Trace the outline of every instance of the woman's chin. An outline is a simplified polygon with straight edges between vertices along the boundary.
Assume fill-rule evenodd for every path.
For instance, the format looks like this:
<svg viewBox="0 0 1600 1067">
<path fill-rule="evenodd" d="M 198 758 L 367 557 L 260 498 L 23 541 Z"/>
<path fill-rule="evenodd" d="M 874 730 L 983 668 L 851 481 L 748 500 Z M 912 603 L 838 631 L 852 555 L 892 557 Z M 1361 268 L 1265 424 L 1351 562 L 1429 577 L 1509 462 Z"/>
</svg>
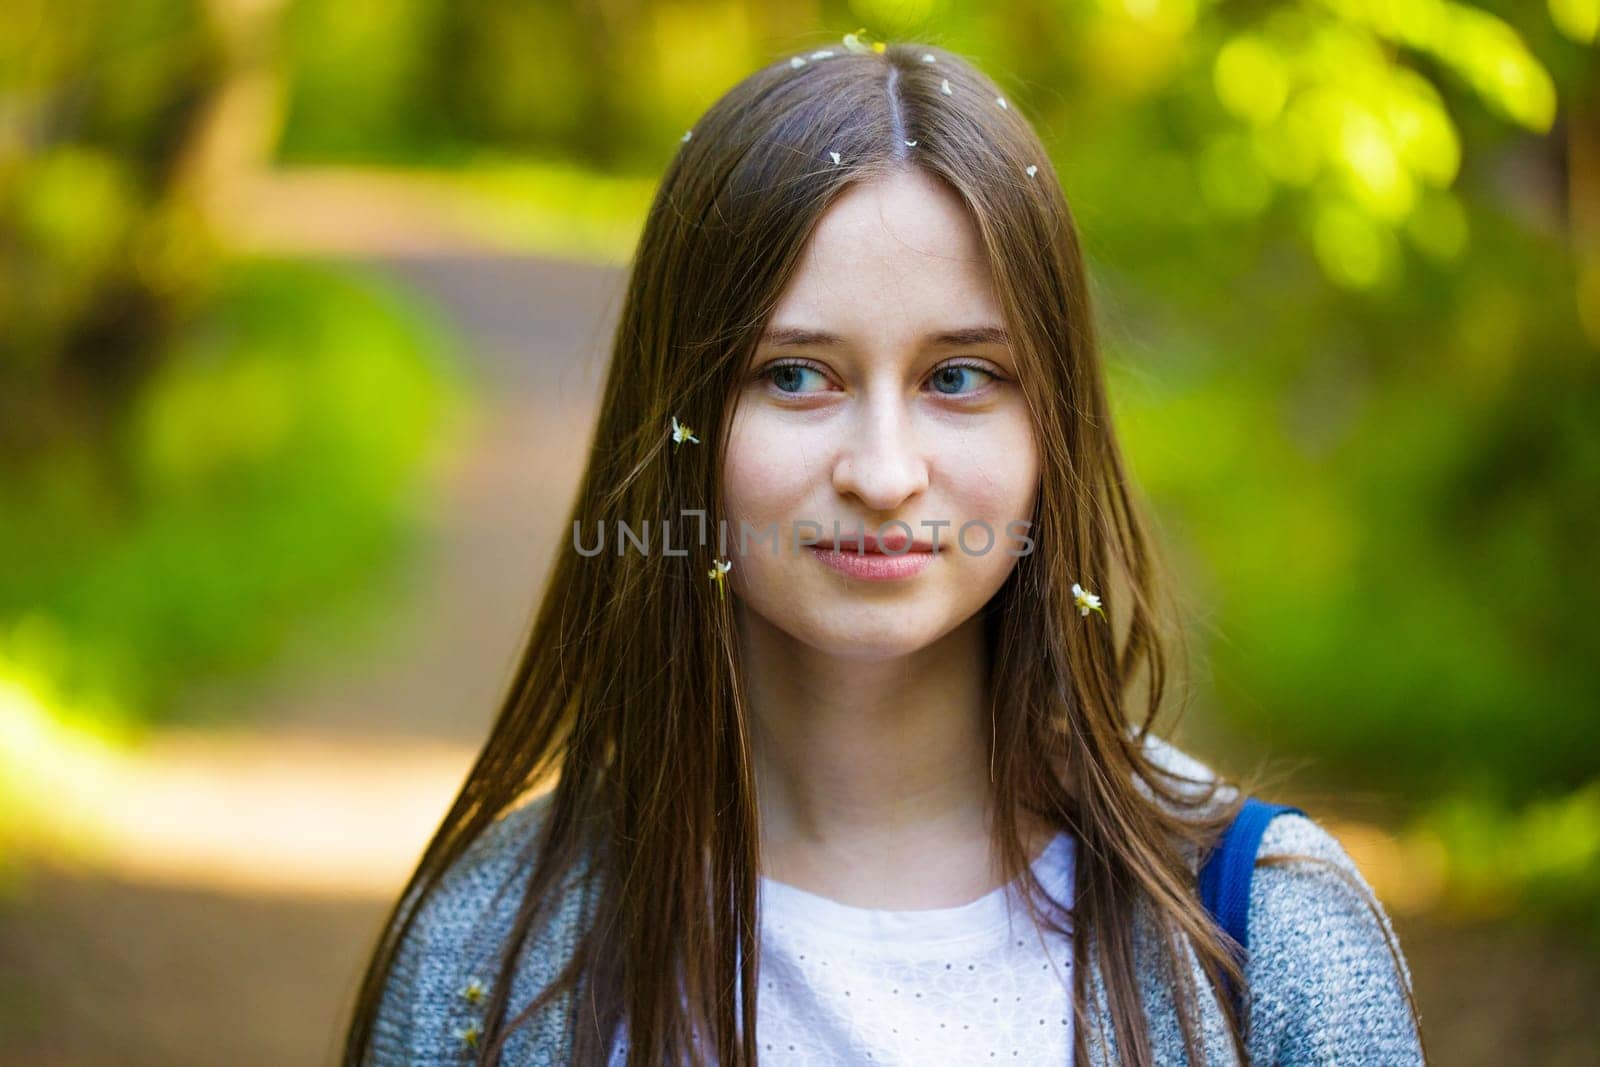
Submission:
<svg viewBox="0 0 1600 1067">
<path fill-rule="evenodd" d="M 863 583 L 865 594 L 828 585 L 797 581 L 761 587 L 761 594 L 752 595 L 748 584 L 741 592 L 740 606 L 760 621 L 813 650 L 838 659 L 868 662 L 890 660 L 918 653 L 951 632 L 983 606 L 943 595 L 944 590 L 900 588 L 898 596 L 875 595 L 894 583 Z M 789 590 L 788 595 L 779 595 L 778 589 Z"/>
<path fill-rule="evenodd" d="M 806 644 L 820 652 L 840 659 L 870 662 L 901 658 L 924 650 L 949 629 L 930 620 L 920 619 L 902 609 L 883 612 L 881 618 L 872 617 L 875 613 L 863 613 L 847 620 L 836 620 L 824 625 L 809 625 L 799 636 Z"/>
</svg>

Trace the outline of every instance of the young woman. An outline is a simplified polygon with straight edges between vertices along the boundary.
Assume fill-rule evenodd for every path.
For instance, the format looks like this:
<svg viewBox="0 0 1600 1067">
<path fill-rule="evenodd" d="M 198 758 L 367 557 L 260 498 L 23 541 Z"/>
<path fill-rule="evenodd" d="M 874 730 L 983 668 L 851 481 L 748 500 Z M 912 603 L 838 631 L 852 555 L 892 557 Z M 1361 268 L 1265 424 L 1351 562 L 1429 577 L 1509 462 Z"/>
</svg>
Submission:
<svg viewBox="0 0 1600 1067">
<path fill-rule="evenodd" d="M 852 35 L 841 45 L 782 58 L 733 87 L 684 137 L 647 217 L 619 323 L 599 423 L 572 522 L 509 693 L 480 757 L 396 906 L 365 977 L 346 1043 L 346 1064 L 519 1064 L 1414 1063 L 1423 1059 L 1408 971 L 1385 913 L 1337 841 L 1302 813 L 1270 822 L 1249 896 L 1247 963 L 1201 901 L 1197 873 L 1248 794 L 1149 732 L 1164 695 L 1168 659 L 1153 558 L 1112 432 L 1074 223 L 1038 136 L 991 82 L 950 51 L 917 45 L 871 46 Z"/>
</svg>

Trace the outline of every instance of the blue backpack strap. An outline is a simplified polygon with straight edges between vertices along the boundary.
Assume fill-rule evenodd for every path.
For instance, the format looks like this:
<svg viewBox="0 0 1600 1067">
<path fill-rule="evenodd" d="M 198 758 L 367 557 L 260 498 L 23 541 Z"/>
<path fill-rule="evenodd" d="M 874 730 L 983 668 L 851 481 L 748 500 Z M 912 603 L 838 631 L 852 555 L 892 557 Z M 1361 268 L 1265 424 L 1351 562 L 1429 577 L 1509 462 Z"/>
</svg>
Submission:
<svg viewBox="0 0 1600 1067">
<path fill-rule="evenodd" d="M 1237 957 L 1242 967 L 1248 956 L 1248 918 L 1251 882 L 1260 841 L 1270 821 L 1279 815 L 1289 813 L 1306 815 L 1299 807 L 1247 797 L 1239 812 L 1203 865 L 1199 874 L 1199 886 L 1202 902 L 1216 921 L 1242 948 L 1244 955 Z M 1222 981 L 1227 995 L 1233 999 L 1241 1022 L 1246 1019 L 1244 1006 L 1225 973 Z"/>
</svg>

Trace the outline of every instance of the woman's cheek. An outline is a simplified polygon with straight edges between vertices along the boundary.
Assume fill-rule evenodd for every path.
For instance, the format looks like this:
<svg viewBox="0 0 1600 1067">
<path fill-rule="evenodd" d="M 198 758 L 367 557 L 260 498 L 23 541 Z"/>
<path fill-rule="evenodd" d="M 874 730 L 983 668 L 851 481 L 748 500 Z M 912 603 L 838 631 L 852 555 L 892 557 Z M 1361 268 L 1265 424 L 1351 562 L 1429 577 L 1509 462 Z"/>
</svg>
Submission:
<svg viewBox="0 0 1600 1067">
<path fill-rule="evenodd" d="M 821 472 L 815 449 L 796 428 L 754 414 L 735 426 L 730 445 L 726 471 L 729 523 L 736 523 L 741 519 L 757 524 L 799 518 L 793 513 L 814 496 L 814 488 L 809 481 Z"/>
<path fill-rule="evenodd" d="M 947 498 L 963 514 L 943 517 L 966 519 L 980 518 L 1003 524 L 1013 518 L 1028 518 L 1037 473 L 1031 438 L 1017 439 L 1012 435 L 981 440 L 968 438 L 965 447 L 944 465 Z"/>
</svg>

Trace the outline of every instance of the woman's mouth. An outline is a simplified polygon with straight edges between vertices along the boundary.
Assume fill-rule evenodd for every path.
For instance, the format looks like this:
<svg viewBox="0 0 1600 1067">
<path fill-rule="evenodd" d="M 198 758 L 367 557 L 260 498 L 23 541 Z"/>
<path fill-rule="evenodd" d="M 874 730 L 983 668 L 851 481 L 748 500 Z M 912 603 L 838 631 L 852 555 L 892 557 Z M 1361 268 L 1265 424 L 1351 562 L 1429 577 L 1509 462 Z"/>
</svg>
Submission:
<svg viewBox="0 0 1600 1067">
<path fill-rule="evenodd" d="M 911 542 L 907 548 L 908 538 L 885 538 L 880 542 L 869 534 L 864 536 L 863 544 L 858 545 L 855 538 L 842 538 L 842 547 L 837 547 L 831 542 L 820 542 L 806 547 L 821 563 L 846 576 L 869 581 L 890 581 L 906 579 L 920 573 L 933 563 L 938 553 L 929 542 Z"/>
</svg>

